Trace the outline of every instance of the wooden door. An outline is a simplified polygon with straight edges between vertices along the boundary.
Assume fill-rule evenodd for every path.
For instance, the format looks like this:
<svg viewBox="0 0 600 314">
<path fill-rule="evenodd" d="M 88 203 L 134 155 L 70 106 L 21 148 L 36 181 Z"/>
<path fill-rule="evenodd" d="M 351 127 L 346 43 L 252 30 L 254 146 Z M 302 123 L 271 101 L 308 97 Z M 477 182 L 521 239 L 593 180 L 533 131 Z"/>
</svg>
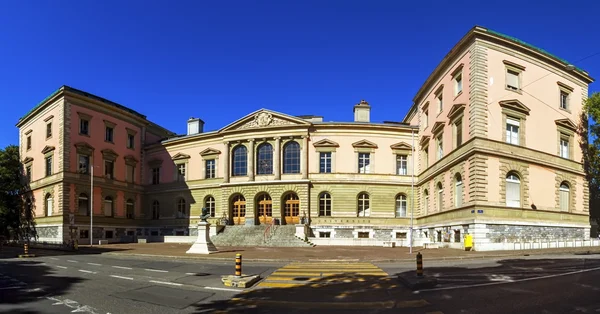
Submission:
<svg viewBox="0 0 600 314">
<path fill-rule="evenodd" d="M 299 209 L 300 202 L 298 196 L 294 193 L 290 193 L 285 197 L 284 206 L 284 218 L 286 224 L 300 224 Z"/>
<path fill-rule="evenodd" d="M 242 196 L 236 196 L 232 204 L 232 219 L 234 224 L 237 225 L 241 225 L 245 224 L 246 204 L 245 198 Z"/>
</svg>

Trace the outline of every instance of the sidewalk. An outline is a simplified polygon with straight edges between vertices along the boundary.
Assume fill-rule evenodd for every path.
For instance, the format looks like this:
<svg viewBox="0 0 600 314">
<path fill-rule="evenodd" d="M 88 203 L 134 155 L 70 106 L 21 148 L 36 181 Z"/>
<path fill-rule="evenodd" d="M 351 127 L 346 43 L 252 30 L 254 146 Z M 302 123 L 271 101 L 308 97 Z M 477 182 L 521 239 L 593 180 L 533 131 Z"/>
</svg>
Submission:
<svg viewBox="0 0 600 314">
<path fill-rule="evenodd" d="M 339 261 L 397 262 L 402 261 L 414 261 L 417 252 L 421 252 L 425 260 L 441 260 L 474 259 L 531 255 L 589 253 L 600 254 L 600 247 L 587 247 L 529 250 L 507 251 L 475 252 L 444 248 L 436 249 L 424 249 L 420 247 L 413 248 L 413 254 L 409 254 L 409 249 L 404 247 L 389 248 L 375 247 L 330 246 L 310 247 L 219 247 L 220 252 L 208 255 L 190 254 L 184 253 L 190 248 L 191 244 L 156 243 L 137 244 L 115 244 L 90 247 L 84 246 L 80 248 L 79 254 L 98 254 L 128 256 L 139 256 L 181 259 L 222 260 L 233 261 L 237 253 L 242 254 L 244 261 L 277 262 Z"/>
</svg>

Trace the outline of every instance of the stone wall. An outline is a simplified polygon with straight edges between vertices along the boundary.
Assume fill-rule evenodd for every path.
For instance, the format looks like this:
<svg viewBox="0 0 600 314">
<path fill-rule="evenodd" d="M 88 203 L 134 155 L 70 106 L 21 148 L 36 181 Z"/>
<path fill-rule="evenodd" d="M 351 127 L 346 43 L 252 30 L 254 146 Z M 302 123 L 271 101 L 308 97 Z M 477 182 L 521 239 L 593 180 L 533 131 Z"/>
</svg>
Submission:
<svg viewBox="0 0 600 314">
<path fill-rule="evenodd" d="M 558 227 L 542 226 L 532 226 L 510 225 L 495 225 L 487 224 L 488 233 L 485 235 L 491 243 L 516 242 L 529 241 L 548 241 L 574 239 L 584 239 L 585 235 L 585 228 L 579 228 Z"/>
</svg>

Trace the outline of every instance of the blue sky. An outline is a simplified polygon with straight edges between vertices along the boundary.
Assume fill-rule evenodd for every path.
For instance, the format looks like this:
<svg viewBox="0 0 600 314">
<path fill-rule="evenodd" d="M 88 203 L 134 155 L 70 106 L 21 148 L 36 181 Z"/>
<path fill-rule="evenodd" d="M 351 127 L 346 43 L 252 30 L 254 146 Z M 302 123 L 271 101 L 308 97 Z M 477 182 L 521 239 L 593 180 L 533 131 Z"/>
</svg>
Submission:
<svg viewBox="0 0 600 314">
<path fill-rule="evenodd" d="M 599 12 L 600 2 L 570 0 L 567 7 L 549 5 L 547 1 L 523 1 L 510 8 L 505 1 L 311 1 L 159 1 L 117 0 L 87 1 L 0 0 L 0 104 L 1 146 L 18 143 L 17 120 L 28 110 L 62 85 L 69 85 L 111 100 L 143 113 L 151 120 L 177 133 L 184 133 L 189 116 L 201 117 L 206 123 L 205 130 L 217 129 L 259 108 L 266 108 L 294 115 L 310 114 L 323 115 L 326 121 L 351 121 L 353 104 L 365 98 L 372 105 L 372 121 L 401 120 L 410 106 L 413 97 L 426 78 L 451 47 L 474 25 L 480 25 L 521 39 L 570 61 L 600 80 L 600 55 L 578 61 L 600 51 L 597 18 L 592 12 Z M 599 83 L 593 83 L 589 91 L 600 91 Z"/>
</svg>

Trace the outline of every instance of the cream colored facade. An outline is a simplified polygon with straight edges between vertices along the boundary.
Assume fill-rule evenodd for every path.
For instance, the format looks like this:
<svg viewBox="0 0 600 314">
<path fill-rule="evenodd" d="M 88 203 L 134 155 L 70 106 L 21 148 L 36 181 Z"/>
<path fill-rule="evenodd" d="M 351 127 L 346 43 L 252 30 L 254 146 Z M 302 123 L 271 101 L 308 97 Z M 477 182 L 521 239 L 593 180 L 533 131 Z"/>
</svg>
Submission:
<svg viewBox="0 0 600 314">
<path fill-rule="evenodd" d="M 53 194 L 60 218 L 40 217 L 38 223 L 65 227 L 67 213 L 78 213 L 76 200 L 90 175 L 77 174 L 75 152 L 93 149 L 95 158 L 123 158 L 114 167 L 128 172 L 127 165 L 135 165 L 134 182 L 128 182 L 126 173 L 112 179 L 98 178 L 98 208 L 107 196 L 119 201 L 115 215 L 105 218 L 99 208 L 99 238 L 110 228 L 135 232 L 136 236 L 167 235 L 193 235 L 202 207 L 209 208 L 213 224 L 246 225 L 271 224 L 306 224 L 306 236 L 319 245 L 382 245 L 385 241 L 408 246 L 411 232 L 414 246 L 434 241 L 450 247 L 462 248 L 465 234 L 473 235 L 476 250 L 512 249 L 517 242 L 563 242 L 589 239 L 588 187 L 581 162 L 579 126 L 582 104 L 588 93 L 589 75 L 558 58 L 513 38 L 476 26 L 449 52 L 419 90 L 407 115 L 401 123 L 374 123 L 370 121 L 371 106 L 364 100 L 353 107 L 353 122 L 323 122 L 321 117 L 309 116 L 297 117 L 264 109 L 249 114 L 217 131 L 204 132 L 202 119 L 188 120 L 188 134 L 178 137 L 119 105 L 107 106 L 89 94 L 73 92 L 51 96 L 19 122 L 22 142 L 26 140 L 27 132 L 39 133 L 49 115 L 58 121 L 57 132 L 63 135 L 49 145 L 31 148 L 39 157 L 22 150 L 25 164 L 33 162 L 36 168 L 43 155 L 57 154 L 57 176 L 41 176 L 34 170 L 31 184 L 37 209 L 44 195 Z M 72 125 L 62 112 L 78 112 L 80 117 L 93 116 L 123 127 L 126 133 L 143 134 L 138 149 L 128 150 L 72 134 Z M 85 229 L 86 216 L 76 216 L 75 227 Z M 135 207 L 133 218 L 127 218 L 128 204 Z M 82 102 L 89 111 L 71 109 Z M 78 98 L 77 105 L 68 99 Z"/>
</svg>

